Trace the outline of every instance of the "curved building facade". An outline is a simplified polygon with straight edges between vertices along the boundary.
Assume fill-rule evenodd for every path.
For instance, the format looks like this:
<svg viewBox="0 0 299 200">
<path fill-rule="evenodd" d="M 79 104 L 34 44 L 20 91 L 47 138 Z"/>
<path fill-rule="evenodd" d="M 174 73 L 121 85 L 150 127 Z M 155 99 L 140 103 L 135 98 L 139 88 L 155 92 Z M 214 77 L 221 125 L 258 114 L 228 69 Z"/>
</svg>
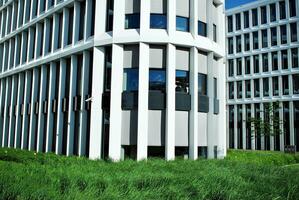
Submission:
<svg viewBox="0 0 299 200">
<path fill-rule="evenodd" d="M 243 6 L 231 9 L 226 11 L 227 29 L 226 33 L 227 41 L 227 85 L 228 135 L 227 140 L 230 148 L 284 151 L 286 146 L 296 146 L 296 150 L 299 151 L 299 74 L 298 55 L 299 39 L 298 31 L 299 27 L 299 0 L 264 0 L 247 4 Z M 251 124 L 246 123 L 247 119 L 254 118 L 258 118 L 268 122 L 271 119 L 268 115 L 273 113 L 274 118 L 279 120 L 280 128 L 282 133 L 274 135 L 262 135 L 258 133 L 253 136 Z M 279 107 L 272 112 L 268 105 L 278 102 Z"/>
<path fill-rule="evenodd" d="M 0 141 L 3 147 L 11 147 L 69 155 L 87 156 L 93 159 L 100 158 L 110 158 L 117 161 L 131 156 L 140 160 L 153 156 L 162 156 L 169 160 L 181 155 L 196 159 L 200 156 L 211 158 L 226 156 L 225 74 L 224 59 L 225 50 L 224 39 L 224 4 L 222 0 L 152 0 L 148 1 L 134 0 L 85 0 L 81 1 L 67 0 L 38 1 L 24 0 L 14 1 L 1 1 L 0 14 L 1 27 L 0 32 L 0 80 L 0 106 L 1 110 L 0 125 Z"/>
</svg>

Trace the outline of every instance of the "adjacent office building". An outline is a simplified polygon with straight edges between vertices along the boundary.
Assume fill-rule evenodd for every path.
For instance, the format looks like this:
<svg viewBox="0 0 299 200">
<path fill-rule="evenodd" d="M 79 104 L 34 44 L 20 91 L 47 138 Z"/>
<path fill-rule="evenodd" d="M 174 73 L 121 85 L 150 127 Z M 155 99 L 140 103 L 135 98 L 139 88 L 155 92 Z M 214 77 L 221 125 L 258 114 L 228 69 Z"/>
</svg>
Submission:
<svg viewBox="0 0 299 200">
<path fill-rule="evenodd" d="M 226 11 L 227 70 L 227 139 L 229 148 L 271 150 L 283 151 L 286 145 L 296 145 L 297 152 L 299 149 L 299 72 L 298 57 L 299 37 L 298 33 L 299 25 L 299 0 L 263 0 L 247 4 Z M 247 120 L 251 118 L 260 118 L 264 120 L 269 120 L 269 112 L 264 112 L 268 105 L 274 102 L 279 102 L 279 107 L 272 111 L 274 116 L 279 117 L 280 128 L 283 133 L 271 136 L 253 135 L 251 128 L 253 128 Z"/>
<path fill-rule="evenodd" d="M 224 157 L 226 153 L 225 74 L 224 58 L 225 54 L 224 17 L 224 0 L 64 0 L 0 0 L 0 142 L 2 147 L 27 149 L 39 152 L 53 152 L 57 154 L 86 156 L 92 159 L 109 157 L 114 160 L 120 160 L 128 156 L 141 160 L 151 156 L 162 156 L 169 160 L 181 155 L 194 159 L 202 155 L 209 158 Z"/>
</svg>

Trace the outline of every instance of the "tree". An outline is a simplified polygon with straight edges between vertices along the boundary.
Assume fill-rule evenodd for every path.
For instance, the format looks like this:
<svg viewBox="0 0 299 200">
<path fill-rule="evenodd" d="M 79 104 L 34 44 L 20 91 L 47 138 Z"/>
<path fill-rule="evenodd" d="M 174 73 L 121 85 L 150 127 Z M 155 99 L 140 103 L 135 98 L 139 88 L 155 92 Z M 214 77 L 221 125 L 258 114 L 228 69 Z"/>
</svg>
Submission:
<svg viewBox="0 0 299 200">
<path fill-rule="evenodd" d="M 264 137 L 277 136 L 284 133 L 283 126 L 285 122 L 279 118 L 279 110 L 282 109 L 279 105 L 279 102 L 274 102 L 272 103 L 264 104 L 264 109 L 259 111 L 258 110 L 259 115 L 257 118 L 257 116 L 253 118 L 249 117 L 247 120 L 247 124 L 251 124 L 251 137 L 255 138 Z M 264 118 L 260 117 L 262 112 L 264 114 Z M 267 143 L 265 143 L 266 147 L 267 150 Z"/>
</svg>

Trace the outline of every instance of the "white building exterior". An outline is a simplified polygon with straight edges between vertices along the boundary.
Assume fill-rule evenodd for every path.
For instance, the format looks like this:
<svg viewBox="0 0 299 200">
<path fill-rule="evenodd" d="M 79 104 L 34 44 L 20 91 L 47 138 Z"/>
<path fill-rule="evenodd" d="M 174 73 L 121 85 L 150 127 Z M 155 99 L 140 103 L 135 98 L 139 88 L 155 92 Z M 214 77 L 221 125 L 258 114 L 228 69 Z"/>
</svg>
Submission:
<svg viewBox="0 0 299 200">
<path fill-rule="evenodd" d="M 299 17 L 299 0 L 261 0 L 231 9 L 226 11 L 227 67 L 227 141 L 228 148 L 268 150 L 277 150 L 283 151 L 286 145 L 296 145 L 297 151 L 299 150 L 299 76 L 298 53 L 299 41 L 298 43 Z M 246 120 L 250 118 L 261 118 L 267 120 L 263 109 L 272 102 L 279 102 L 279 107 L 275 113 L 283 123 L 280 126 L 284 133 L 274 136 L 270 136 L 254 137 L 250 125 Z"/>
<path fill-rule="evenodd" d="M 209 158 L 223 158 L 226 154 L 225 71 L 224 2 L 220 0 L 148 0 L 67 0 L 9 0 L 0 2 L 0 120 L 0 142 L 2 147 L 27 149 L 39 152 L 53 152 L 57 154 L 87 156 L 92 159 L 109 157 L 117 161 L 129 156 L 142 160 L 149 156 L 162 155 L 168 160 L 173 160 L 178 155 L 189 155 L 189 159 L 197 159 L 199 155 L 205 155 Z"/>
</svg>

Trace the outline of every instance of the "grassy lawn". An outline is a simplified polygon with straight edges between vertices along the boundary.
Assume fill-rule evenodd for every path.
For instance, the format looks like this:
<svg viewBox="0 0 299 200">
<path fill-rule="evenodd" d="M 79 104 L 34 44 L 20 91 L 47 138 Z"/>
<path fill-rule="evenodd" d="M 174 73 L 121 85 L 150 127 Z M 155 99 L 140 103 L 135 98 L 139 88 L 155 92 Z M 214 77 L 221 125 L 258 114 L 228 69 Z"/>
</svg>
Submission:
<svg viewBox="0 0 299 200">
<path fill-rule="evenodd" d="M 84 158 L 57 156 L 50 154 L 37 154 L 32 152 L 9 149 L 0 149 L 0 199 L 100 199 L 209 199 L 213 200 L 232 199 L 265 199 L 299 199 L 299 155 L 287 155 L 282 153 L 268 152 L 230 151 L 227 158 L 223 160 L 207 160 L 189 161 L 179 160 L 168 162 L 161 159 L 152 159 L 146 162 L 138 162 L 130 160 L 118 163 L 113 163 L 101 161 L 91 161 Z"/>
</svg>

